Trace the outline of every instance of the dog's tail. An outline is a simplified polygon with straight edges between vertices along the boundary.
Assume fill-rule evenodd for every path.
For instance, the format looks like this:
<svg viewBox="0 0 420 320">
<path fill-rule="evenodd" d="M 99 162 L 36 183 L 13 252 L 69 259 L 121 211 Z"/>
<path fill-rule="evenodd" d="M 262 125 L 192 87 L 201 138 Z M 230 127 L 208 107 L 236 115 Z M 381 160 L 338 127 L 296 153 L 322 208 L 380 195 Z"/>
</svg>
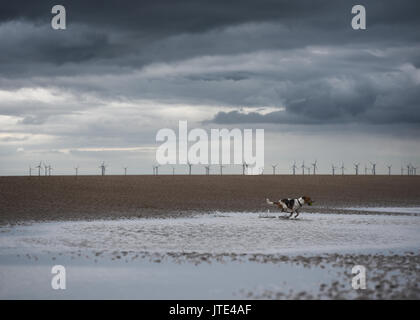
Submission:
<svg viewBox="0 0 420 320">
<path fill-rule="evenodd" d="M 276 202 L 270 201 L 267 197 L 266 199 L 266 203 L 272 205 L 278 204 L 278 202 Z"/>
</svg>

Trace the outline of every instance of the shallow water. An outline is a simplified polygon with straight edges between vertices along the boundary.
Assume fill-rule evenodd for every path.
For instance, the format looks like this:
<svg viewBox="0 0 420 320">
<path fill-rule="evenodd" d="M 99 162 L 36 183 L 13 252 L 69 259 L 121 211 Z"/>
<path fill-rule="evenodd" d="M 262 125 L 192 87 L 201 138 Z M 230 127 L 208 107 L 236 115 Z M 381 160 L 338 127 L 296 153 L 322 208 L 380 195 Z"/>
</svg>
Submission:
<svg viewBox="0 0 420 320">
<path fill-rule="evenodd" d="M 168 252 L 192 251 L 218 253 L 230 252 L 241 253 L 292 253 L 311 252 L 315 253 L 391 249 L 420 248 L 420 217 L 416 216 L 355 215 L 339 214 L 303 214 L 297 219 L 283 219 L 271 214 L 247 213 L 216 213 L 199 215 L 193 217 L 170 219 L 133 219 L 35 223 L 30 225 L 0 228 L 0 247 L 3 252 L 48 250 L 53 251 L 67 251 L 76 249 L 117 250 Z"/>
<path fill-rule="evenodd" d="M 190 263 L 177 263 L 172 260 L 168 260 L 163 263 L 158 263 L 144 259 L 124 259 L 112 260 L 107 257 L 100 258 L 95 261 L 92 257 L 82 256 L 72 260 L 69 256 L 56 257 L 52 260 L 53 254 L 43 254 L 31 257 L 3 256 L 0 266 L 0 299 L 23 299 L 27 298 L 44 299 L 92 299 L 96 298 L 107 299 L 225 299 L 246 298 L 246 291 L 258 292 L 264 289 L 276 290 L 280 288 L 288 292 L 292 290 L 316 290 L 321 283 L 332 281 L 336 272 L 326 272 L 319 267 L 310 269 L 288 263 L 276 264 L 263 264 L 256 262 L 203 263 L 198 265 Z M 51 267 L 56 264 L 65 265 L 67 276 L 66 290 L 51 290 Z"/>
<path fill-rule="evenodd" d="M 390 275 L 397 275 L 392 281 L 395 289 L 384 291 L 391 296 L 395 291 L 410 292 L 417 298 L 416 285 L 420 271 L 416 269 L 417 259 L 411 258 L 403 263 L 394 262 L 393 256 L 372 258 L 371 253 L 387 253 L 391 250 L 404 258 L 406 250 L 416 257 L 420 247 L 420 217 L 409 215 L 367 215 L 304 213 L 297 219 L 286 219 L 272 213 L 227 213 L 199 214 L 192 217 L 52 222 L 0 227 L 0 299 L 124 299 L 229 299 L 253 297 L 266 298 L 295 298 L 304 292 L 303 298 L 330 298 L 339 297 L 352 298 L 360 294 L 351 288 L 351 267 L 359 262 L 359 255 L 365 263 L 372 264 L 369 287 L 373 288 L 389 280 Z M 67 290 L 52 290 L 51 285 L 51 266 L 60 264 L 66 266 Z M 324 296 L 321 287 L 325 283 L 330 292 Z M 357 255 L 339 257 L 336 253 L 350 253 Z M 277 257 L 298 257 L 295 259 L 278 259 Z M 306 260 L 307 255 L 313 260 Z"/>
<path fill-rule="evenodd" d="M 413 214 L 420 214 L 420 207 L 347 207 L 342 209 L 346 210 L 363 211 L 385 213 L 383 212 L 390 213 Z"/>
</svg>

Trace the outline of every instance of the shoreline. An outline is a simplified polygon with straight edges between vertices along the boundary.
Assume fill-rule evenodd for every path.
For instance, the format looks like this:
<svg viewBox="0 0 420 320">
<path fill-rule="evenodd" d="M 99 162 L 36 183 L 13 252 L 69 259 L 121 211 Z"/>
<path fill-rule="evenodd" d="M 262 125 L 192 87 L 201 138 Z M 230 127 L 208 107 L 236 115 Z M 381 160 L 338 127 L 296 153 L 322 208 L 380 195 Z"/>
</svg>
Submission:
<svg viewBox="0 0 420 320">
<path fill-rule="evenodd" d="M 315 200 L 314 206 L 302 208 L 302 213 L 311 212 L 358 213 L 368 214 L 366 210 L 348 210 L 344 208 L 371 207 L 411 207 L 420 206 L 420 176 L 328 176 L 324 175 L 308 176 L 279 175 L 247 176 L 235 175 L 215 176 L 189 175 L 163 176 L 86 176 L 14 177 L 0 177 L 0 225 L 18 223 L 28 221 L 51 221 L 131 218 L 166 217 L 188 216 L 195 213 L 212 212 L 267 212 L 277 213 L 278 209 L 266 205 L 265 198 L 276 199 L 308 195 Z"/>
</svg>

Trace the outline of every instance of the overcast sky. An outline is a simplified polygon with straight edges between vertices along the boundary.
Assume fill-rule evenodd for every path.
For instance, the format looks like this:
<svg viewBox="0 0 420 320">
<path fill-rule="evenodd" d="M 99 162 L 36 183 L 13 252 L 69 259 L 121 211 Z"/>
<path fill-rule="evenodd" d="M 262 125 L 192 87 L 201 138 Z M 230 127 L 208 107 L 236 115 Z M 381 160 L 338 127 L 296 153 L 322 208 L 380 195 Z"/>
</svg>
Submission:
<svg viewBox="0 0 420 320">
<path fill-rule="evenodd" d="M 339 167 L 343 161 L 348 173 L 354 173 L 352 162 L 361 162 L 361 172 L 366 163 L 378 162 L 378 172 L 386 172 L 386 164 L 392 164 L 394 173 L 400 173 L 400 167 L 410 162 L 416 166 L 420 164 L 420 3 L 416 1 L 283 1 L 279 0 L 237 1 L 105 1 L 2 1 L 0 5 L 0 175 L 27 174 L 29 166 L 35 167 L 41 161 L 53 165 L 53 174 L 70 174 L 77 164 L 81 174 L 97 174 L 102 160 L 109 164 L 108 173 L 121 174 L 125 165 L 130 173 L 151 173 L 155 157 L 156 133 L 161 127 L 177 128 L 178 120 L 189 120 L 189 128 L 265 128 L 265 150 L 266 172 L 271 172 L 270 164 L 278 162 L 278 173 L 289 173 L 294 160 L 300 166 L 303 160 L 308 164 L 318 159 L 320 171 L 330 173 L 332 163 Z M 366 5 L 367 30 L 351 29 L 351 7 L 356 4 Z M 56 4 L 64 5 L 67 12 L 67 30 L 51 29 L 51 8 Z M 186 168 L 179 166 L 178 173 L 186 172 Z"/>
</svg>

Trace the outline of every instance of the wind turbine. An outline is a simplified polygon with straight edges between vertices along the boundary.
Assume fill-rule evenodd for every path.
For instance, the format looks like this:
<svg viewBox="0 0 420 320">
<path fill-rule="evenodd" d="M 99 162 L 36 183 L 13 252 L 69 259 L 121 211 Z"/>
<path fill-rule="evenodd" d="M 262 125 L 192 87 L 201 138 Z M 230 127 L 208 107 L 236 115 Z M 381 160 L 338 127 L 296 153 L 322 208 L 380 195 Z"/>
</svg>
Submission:
<svg viewBox="0 0 420 320">
<path fill-rule="evenodd" d="M 193 164 L 189 162 L 187 164 L 189 168 L 189 175 L 191 175 L 192 170 L 192 166 Z"/>
<path fill-rule="evenodd" d="M 52 169 L 51 165 L 48 165 L 48 175 L 51 176 L 51 173 Z"/>
<path fill-rule="evenodd" d="M 359 167 L 360 163 L 354 163 L 355 173 L 356 177 L 358 175 L 359 171 Z"/>
<path fill-rule="evenodd" d="M 416 175 L 416 171 L 417 167 L 412 166 L 413 174 L 414 175 Z"/>
<path fill-rule="evenodd" d="M 277 168 L 278 164 L 273 165 L 275 164 L 271 165 L 273 170 L 273 175 L 277 174 L 276 173 L 276 166 Z"/>
<path fill-rule="evenodd" d="M 344 162 L 342 162 L 342 166 L 340 167 L 342 175 L 344 175 L 344 170 L 346 170 L 346 168 L 344 166 Z"/>
<path fill-rule="evenodd" d="M 317 164 L 317 160 L 315 160 L 315 162 L 311 164 L 313 167 L 313 175 L 316 175 Z"/>
<path fill-rule="evenodd" d="M 401 167 L 401 177 L 404 173 L 404 168 L 402 164 Z"/>
<path fill-rule="evenodd" d="M 38 176 L 42 175 L 41 174 L 41 172 L 42 162 L 40 162 L 38 166 L 35 167 L 38 168 Z"/>
<path fill-rule="evenodd" d="M 332 174 L 334 177 L 335 173 L 335 169 L 338 168 L 333 165 L 335 164 L 330 165 L 332 166 Z"/>
<path fill-rule="evenodd" d="M 154 175 L 158 175 L 158 173 L 159 165 L 154 165 L 153 168 L 153 173 Z"/>
<path fill-rule="evenodd" d="M 295 160 L 292 167 L 293 173 L 294 176 L 296 174 L 296 170 L 297 166 L 296 167 L 296 162 Z"/>
<path fill-rule="evenodd" d="M 29 164 L 29 176 L 32 176 L 32 168 Z"/>
<path fill-rule="evenodd" d="M 375 175 L 376 175 L 376 163 L 374 163 L 370 162 L 372 166 L 372 174 Z"/>
<path fill-rule="evenodd" d="M 248 165 L 249 166 L 245 161 L 242 165 L 243 176 L 244 174 L 245 176 L 246 169 L 248 169 Z"/>
<path fill-rule="evenodd" d="M 302 169 L 302 175 L 306 174 L 305 173 L 305 168 L 306 168 L 303 160 L 301 167 Z"/>
<path fill-rule="evenodd" d="M 210 165 L 206 165 L 208 166 L 205 166 L 206 174 L 207 175 L 211 174 L 210 173 Z"/>
<path fill-rule="evenodd" d="M 367 175 L 368 169 L 367 165 L 365 163 L 364 168 L 364 174 Z"/>
<path fill-rule="evenodd" d="M 223 170 L 224 166 L 222 165 L 220 165 L 220 175 L 223 175 Z"/>
<path fill-rule="evenodd" d="M 107 166 L 106 167 L 104 160 L 101 165 L 98 167 L 101 168 L 101 175 L 104 176 L 106 172 L 106 168 Z"/>
<path fill-rule="evenodd" d="M 74 167 L 75 171 L 75 175 L 77 178 L 78 174 L 79 165 L 76 166 L 78 167 Z"/>
<path fill-rule="evenodd" d="M 172 175 L 175 175 L 175 168 L 176 167 L 172 166 Z"/>
<path fill-rule="evenodd" d="M 124 174 L 126 177 L 127 173 L 127 168 L 129 167 L 124 167 Z"/>
<path fill-rule="evenodd" d="M 407 175 L 411 175 L 411 163 L 407 165 Z"/>
<path fill-rule="evenodd" d="M 306 168 L 308 171 L 308 175 L 310 175 L 310 170 L 311 168 L 310 167 L 306 167 Z"/>
<path fill-rule="evenodd" d="M 44 163 L 44 172 L 45 176 L 49 175 L 47 174 L 48 170 L 48 166 Z"/>
<path fill-rule="evenodd" d="M 388 170 L 388 174 L 390 177 L 391 173 L 391 169 L 392 165 L 387 165 Z"/>
<path fill-rule="evenodd" d="M 416 175 L 416 169 L 418 168 L 414 167 L 410 162 L 411 168 L 411 175 Z"/>
</svg>

